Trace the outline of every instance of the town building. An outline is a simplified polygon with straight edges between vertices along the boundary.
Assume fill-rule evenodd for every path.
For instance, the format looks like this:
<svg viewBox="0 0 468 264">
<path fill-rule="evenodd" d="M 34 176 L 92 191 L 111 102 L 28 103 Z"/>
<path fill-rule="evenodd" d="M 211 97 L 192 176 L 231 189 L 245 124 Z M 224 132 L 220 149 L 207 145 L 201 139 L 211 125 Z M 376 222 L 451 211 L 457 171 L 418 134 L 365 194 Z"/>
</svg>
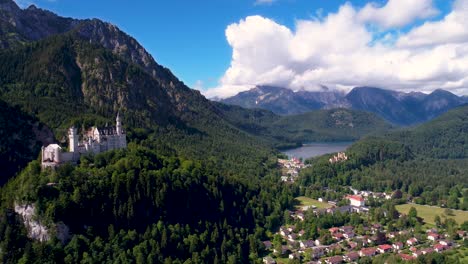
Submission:
<svg viewBox="0 0 468 264">
<path fill-rule="evenodd" d="M 363 197 L 359 195 L 348 195 L 346 198 L 350 201 L 350 205 L 353 206 L 360 207 L 365 205 L 365 202 Z"/>
</svg>

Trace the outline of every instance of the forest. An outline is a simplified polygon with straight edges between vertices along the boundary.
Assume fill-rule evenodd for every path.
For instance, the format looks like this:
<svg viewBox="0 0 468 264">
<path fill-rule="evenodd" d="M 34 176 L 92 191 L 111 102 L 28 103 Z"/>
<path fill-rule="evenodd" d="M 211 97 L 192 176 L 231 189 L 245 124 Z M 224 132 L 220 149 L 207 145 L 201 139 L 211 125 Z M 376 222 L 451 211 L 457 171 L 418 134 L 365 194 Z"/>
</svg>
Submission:
<svg viewBox="0 0 468 264">
<path fill-rule="evenodd" d="M 94 156 L 83 156 L 79 166 L 66 165 L 54 170 L 41 170 L 38 161 L 31 162 L 21 174 L 6 185 L 1 191 L 2 213 L 0 228 L 0 256 L 2 263 L 57 263 L 64 259 L 66 263 L 168 263 L 182 263 L 189 258 L 194 263 L 234 263 L 254 261 L 258 258 L 259 246 L 267 231 L 276 229 L 281 222 L 282 212 L 291 205 L 293 199 L 291 191 L 285 186 L 274 184 L 273 175 L 265 175 L 266 179 L 252 178 L 248 180 L 221 174 L 216 168 L 196 161 L 161 155 L 151 148 L 131 143 L 128 149 L 108 152 Z M 34 203 L 37 217 L 52 233 L 57 232 L 57 223 L 64 223 L 69 229 L 69 236 L 65 244 L 55 237 L 46 243 L 35 242 L 27 238 L 27 233 L 18 216 L 10 212 L 15 203 L 27 204 Z"/>
</svg>

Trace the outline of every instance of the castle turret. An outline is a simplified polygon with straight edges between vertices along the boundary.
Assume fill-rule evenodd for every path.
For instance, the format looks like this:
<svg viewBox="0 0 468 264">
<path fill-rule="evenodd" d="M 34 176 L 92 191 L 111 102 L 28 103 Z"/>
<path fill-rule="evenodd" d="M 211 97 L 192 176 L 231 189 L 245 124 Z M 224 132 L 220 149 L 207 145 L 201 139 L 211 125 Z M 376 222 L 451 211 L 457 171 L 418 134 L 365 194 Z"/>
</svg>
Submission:
<svg viewBox="0 0 468 264">
<path fill-rule="evenodd" d="M 69 152 L 74 152 L 78 151 L 78 139 L 77 130 L 75 127 L 71 127 L 69 130 Z"/>
<path fill-rule="evenodd" d="M 118 113 L 116 119 L 116 131 L 117 135 L 121 135 L 122 133 L 122 127 L 121 120 L 119 112 Z"/>
</svg>

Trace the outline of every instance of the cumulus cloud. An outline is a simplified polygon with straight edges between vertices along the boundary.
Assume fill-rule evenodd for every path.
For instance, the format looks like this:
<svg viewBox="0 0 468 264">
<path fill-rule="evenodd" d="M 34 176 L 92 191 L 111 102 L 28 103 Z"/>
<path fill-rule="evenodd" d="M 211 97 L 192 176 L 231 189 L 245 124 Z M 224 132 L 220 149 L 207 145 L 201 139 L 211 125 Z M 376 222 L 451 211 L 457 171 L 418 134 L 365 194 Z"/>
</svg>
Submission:
<svg viewBox="0 0 468 264">
<path fill-rule="evenodd" d="M 368 85 L 400 90 L 410 90 L 429 91 L 439 88 L 446 89 L 459 94 L 468 94 L 468 26 L 468 0 L 456 0 L 451 11 L 438 21 L 427 22 L 405 33 L 401 33 L 395 29 L 419 19 L 429 17 L 437 12 L 430 1 L 411 1 L 389 0 L 386 5 L 378 7 L 374 4 L 369 4 L 360 9 L 348 3 L 341 6 L 337 12 L 328 14 L 320 19 L 298 20 L 293 30 L 270 19 L 260 16 L 250 16 L 226 27 L 226 37 L 233 50 L 231 64 L 219 81 L 219 86 L 205 91 L 207 97 L 228 97 L 257 85 L 267 84 L 287 87 L 294 90 L 304 89 L 309 90 L 320 89 L 321 85 L 339 89 L 349 89 L 355 86 Z M 398 3 L 403 5 L 409 9 L 395 15 Z"/>
<path fill-rule="evenodd" d="M 374 3 L 367 4 L 358 14 L 358 19 L 365 22 L 373 22 L 384 28 L 401 27 L 406 25 L 412 22 L 416 19 L 423 19 L 431 17 L 438 14 L 438 10 L 433 7 L 432 0 L 390 0 L 385 6 L 381 7 Z"/>
</svg>

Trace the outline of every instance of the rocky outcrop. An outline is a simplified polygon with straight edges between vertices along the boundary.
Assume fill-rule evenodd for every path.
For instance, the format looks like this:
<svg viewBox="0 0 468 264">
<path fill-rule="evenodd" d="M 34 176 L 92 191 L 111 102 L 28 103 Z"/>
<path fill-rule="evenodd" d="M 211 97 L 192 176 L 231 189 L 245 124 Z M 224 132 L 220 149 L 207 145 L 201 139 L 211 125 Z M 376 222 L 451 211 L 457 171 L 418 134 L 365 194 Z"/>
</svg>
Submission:
<svg viewBox="0 0 468 264">
<path fill-rule="evenodd" d="M 50 233 L 47 227 L 41 223 L 37 220 L 35 220 L 35 209 L 34 205 L 26 204 L 16 204 L 14 209 L 17 214 L 20 215 L 26 228 L 28 232 L 28 236 L 32 239 L 37 240 L 43 242 L 50 240 Z"/>
<path fill-rule="evenodd" d="M 60 223 L 54 224 L 52 228 L 48 227 L 42 223 L 37 219 L 35 206 L 31 204 L 15 204 L 14 211 L 19 215 L 20 215 L 26 228 L 28 232 L 28 237 L 41 242 L 45 242 L 50 240 L 54 233 L 60 241 L 64 244 L 70 238 L 69 229 L 64 223 Z M 53 232 L 50 231 L 53 230 Z"/>
</svg>

